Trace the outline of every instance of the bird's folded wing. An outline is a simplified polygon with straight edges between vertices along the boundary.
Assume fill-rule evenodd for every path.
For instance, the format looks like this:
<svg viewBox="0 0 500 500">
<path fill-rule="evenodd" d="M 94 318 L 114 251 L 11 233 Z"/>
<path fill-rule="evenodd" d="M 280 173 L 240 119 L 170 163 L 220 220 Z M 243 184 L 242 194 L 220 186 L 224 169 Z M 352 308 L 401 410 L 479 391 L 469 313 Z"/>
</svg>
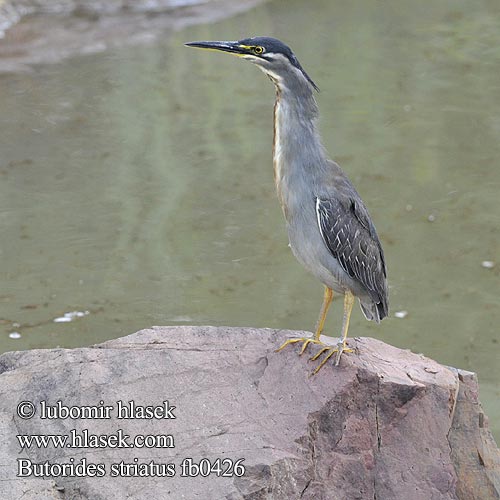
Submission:
<svg viewBox="0 0 500 500">
<path fill-rule="evenodd" d="M 358 280 L 376 303 L 385 303 L 387 299 L 386 269 L 383 252 L 379 239 L 366 209 L 362 203 L 350 198 L 343 199 L 323 198 L 316 197 L 316 210 L 317 220 L 321 234 L 326 245 L 343 270 L 352 278 Z"/>
</svg>

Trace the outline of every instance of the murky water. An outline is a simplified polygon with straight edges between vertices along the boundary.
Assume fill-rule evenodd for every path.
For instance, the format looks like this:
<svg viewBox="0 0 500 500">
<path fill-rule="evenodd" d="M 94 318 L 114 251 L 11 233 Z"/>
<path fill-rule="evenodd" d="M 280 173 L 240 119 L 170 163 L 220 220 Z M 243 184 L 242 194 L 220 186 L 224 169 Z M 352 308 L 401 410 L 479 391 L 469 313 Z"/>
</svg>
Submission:
<svg viewBox="0 0 500 500">
<path fill-rule="evenodd" d="M 154 324 L 203 324 L 312 329 L 321 302 L 322 286 L 296 263 L 288 248 L 282 216 L 274 192 L 271 160 L 273 87 L 263 74 L 251 65 L 228 56 L 183 48 L 182 42 L 199 39 L 232 39 L 255 34 L 269 34 L 290 42 L 304 66 L 322 90 L 318 96 L 324 144 L 349 174 L 370 209 L 385 248 L 391 287 L 391 317 L 378 326 L 364 320 L 358 308 L 353 314 L 350 333 L 357 336 L 367 335 L 423 353 L 443 363 L 479 372 L 482 399 L 496 434 L 500 438 L 499 286 L 500 258 L 500 4 L 485 0 L 473 3 L 450 0 L 427 5 L 406 1 L 351 3 L 344 2 L 283 0 L 270 2 L 234 18 L 215 24 L 190 28 L 156 45 L 73 59 L 26 74 L 0 77 L 0 231 L 0 350 L 87 345 L 123 335 Z M 329 334 L 338 334 L 342 304 L 335 302 L 327 324 Z M 56 324 L 53 320 L 74 311 L 87 313 Z"/>
</svg>

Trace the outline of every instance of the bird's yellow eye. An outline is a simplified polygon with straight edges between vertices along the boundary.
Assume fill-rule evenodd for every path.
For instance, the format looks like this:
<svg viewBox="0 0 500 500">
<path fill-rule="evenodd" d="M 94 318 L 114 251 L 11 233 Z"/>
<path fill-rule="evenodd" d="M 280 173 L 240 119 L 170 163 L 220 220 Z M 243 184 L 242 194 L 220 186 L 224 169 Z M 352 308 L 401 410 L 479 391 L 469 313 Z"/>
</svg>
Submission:
<svg viewBox="0 0 500 500">
<path fill-rule="evenodd" d="M 260 46 L 257 46 L 253 47 L 253 52 L 258 55 L 262 54 L 264 52 L 264 48 Z"/>
</svg>

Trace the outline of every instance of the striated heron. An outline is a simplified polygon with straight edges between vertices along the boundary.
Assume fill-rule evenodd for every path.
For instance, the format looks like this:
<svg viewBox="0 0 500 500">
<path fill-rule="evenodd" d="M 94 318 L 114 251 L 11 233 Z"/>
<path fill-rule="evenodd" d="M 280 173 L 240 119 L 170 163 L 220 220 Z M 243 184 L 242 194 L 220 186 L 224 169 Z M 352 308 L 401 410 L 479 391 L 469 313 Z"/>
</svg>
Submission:
<svg viewBox="0 0 500 500">
<path fill-rule="evenodd" d="M 316 126 L 318 111 L 314 93 L 318 88 L 303 68 L 289 47 L 277 39 L 266 37 L 256 37 L 235 41 L 204 41 L 187 43 L 188 46 L 225 52 L 238 56 L 255 64 L 269 77 L 276 87 L 276 100 L 274 110 L 273 162 L 276 188 L 286 221 L 290 246 L 298 261 L 325 285 L 324 297 L 314 336 L 310 338 L 290 338 L 277 350 L 280 351 L 289 344 L 302 342 L 301 355 L 310 343 L 317 344 L 322 348 L 310 359 L 317 360 L 324 355 L 314 374 L 335 354 L 335 365 L 339 364 L 342 352 L 354 352 L 347 345 L 347 336 L 351 312 L 356 296 L 366 319 L 379 323 L 388 313 L 388 290 L 383 250 L 370 216 L 361 198 L 339 165 L 328 158 Z M 336 346 L 325 345 L 320 338 L 334 292 L 344 295 L 344 311 L 341 337 Z"/>
</svg>

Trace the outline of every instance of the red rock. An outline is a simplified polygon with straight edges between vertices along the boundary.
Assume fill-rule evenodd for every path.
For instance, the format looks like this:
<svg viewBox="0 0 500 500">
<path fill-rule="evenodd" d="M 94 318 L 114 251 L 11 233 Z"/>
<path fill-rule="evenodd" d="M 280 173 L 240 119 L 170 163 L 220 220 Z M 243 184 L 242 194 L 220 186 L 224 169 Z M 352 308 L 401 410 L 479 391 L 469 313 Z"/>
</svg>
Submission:
<svg viewBox="0 0 500 500">
<path fill-rule="evenodd" d="M 297 355 L 298 345 L 276 354 L 275 350 L 286 338 L 298 332 L 259 329 L 202 327 L 158 327 L 89 348 L 40 350 L 9 353 L 0 356 L 0 438 L 3 444 L 0 454 L 0 482 L 3 498 L 41 499 L 62 497 L 58 490 L 64 490 L 63 498 L 205 499 L 239 499 L 390 500 L 499 499 L 500 483 L 500 457 L 477 398 L 478 389 L 475 374 L 442 366 L 427 358 L 365 337 L 349 341 L 357 353 L 344 355 L 338 368 L 329 363 L 314 377 L 309 376 L 315 364 Z M 20 418 L 14 413 L 20 400 L 53 404 L 59 399 L 66 405 L 114 404 L 118 401 L 134 400 L 137 405 L 161 405 L 165 399 L 175 408 L 175 419 L 130 420 L 106 419 L 87 420 Z M 86 429 L 95 434 L 110 434 L 121 428 L 125 434 L 172 434 L 175 439 L 175 448 L 78 449 L 37 448 L 21 453 L 15 434 L 69 434 L 72 429 Z M 104 464 L 106 475 L 100 478 L 80 477 L 58 477 L 51 480 L 16 477 L 18 458 L 28 458 L 34 462 L 67 462 L 71 459 Z M 188 457 L 194 460 L 242 459 L 247 472 L 241 477 L 181 477 L 181 463 Z M 111 464 L 119 462 L 133 463 L 136 457 L 140 463 L 174 463 L 176 474 L 172 477 L 110 478 Z"/>
</svg>

